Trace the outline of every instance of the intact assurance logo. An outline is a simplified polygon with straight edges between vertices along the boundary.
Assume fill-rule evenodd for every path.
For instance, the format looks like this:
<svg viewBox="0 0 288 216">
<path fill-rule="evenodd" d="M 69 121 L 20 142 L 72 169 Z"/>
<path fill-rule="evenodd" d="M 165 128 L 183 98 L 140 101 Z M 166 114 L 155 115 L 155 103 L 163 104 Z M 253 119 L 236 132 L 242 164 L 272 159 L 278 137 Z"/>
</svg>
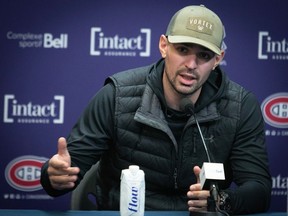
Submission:
<svg viewBox="0 0 288 216">
<path fill-rule="evenodd" d="M 270 32 L 266 31 L 260 31 L 258 35 L 258 59 L 262 60 L 266 60 L 270 59 L 275 60 L 288 60 L 288 40 L 285 38 L 277 38 L 277 39 L 273 37 Z"/>
<path fill-rule="evenodd" d="M 261 106 L 264 119 L 266 123 L 273 127 L 283 129 L 287 129 L 288 127 L 288 92 L 282 92 L 274 94 L 273 94 L 269 96 L 262 102 Z M 266 130 L 266 135 L 275 136 L 288 136 L 288 130 L 277 130 L 273 129 L 271 130 Z"/>
<path fill-rule="evenodd" d="M 280 174 L 276 175 L 278 176 L 272 176 L 272 191 L 271 195 L 276 196 L 287 196 L 288 198 L 288 193 L 287 195 L 288 189 L 287 187 L 288 183 L 288 176 L 283 176 Z"/>
<path fill-rule="evenodd" d="M 24 33 L 10 31 L 6 33 L 6 37 L 8 40 L 15 41 L 21 49 L 22 48 L 49 48 L 64 49 L 68 48 L 68 34 L 63 33 L 57 34 L 48 33 L 38 34 L 28 32 Z"/>
<path fill-rule="evenodd" d="M 6 166 L 5 171 L 5 177 L 8 184 L 12 187 L 18 190 L 23 191 L 30 191 L 28 192 L 40 190 L 42 189 L 41 183 L 40 185 L 41 168 L 45 161 L 49 160 L 46 158 L 39 157 L 30 155 L 26 155 L 14 159 Z"/>
<path fill-rule="evenodd" d="M 90 56 L 115 56 L 138 57 L 136 56 L 145 57 L 149 57 L 151 48 L 151 29 L 145 28 L 141 28 L 139 32 L 134 35 L 136 36 L 130 37 L 121 36 L 117 34 L 113 35 L 106 35 L 104 31 L 103 31 L 101 27 L 92 27 L 90 33 Z"/>
<path fill-rule="evenodd" d="M 5 94 L 4 97 L 4 102 L 3 123 L 18 123 L 41 124 L 47 124 L 51 123 L 56 124 L 64 124 L 64 99 L 65 99 L 63 95 L 55 95 L 52 101 L 48 101 L 44 104 L 40 104 L 34 101 L 18 101 L 16 96 L 12 94 Z"/>
</svg>

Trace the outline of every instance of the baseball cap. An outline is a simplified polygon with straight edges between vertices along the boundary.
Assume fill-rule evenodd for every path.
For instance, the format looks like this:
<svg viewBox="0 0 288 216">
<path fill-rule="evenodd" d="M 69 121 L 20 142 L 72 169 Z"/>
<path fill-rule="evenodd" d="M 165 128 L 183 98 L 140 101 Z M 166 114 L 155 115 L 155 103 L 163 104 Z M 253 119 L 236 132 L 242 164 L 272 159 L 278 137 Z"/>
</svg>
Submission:
<svg viewBox="0 0 288 216">
<path fill-rule="evenodd" d="M 215 13 L 204 6 L 205 5 L 196 6 L 187 6 L 176 12 L 170 21 L 167 29 L 166 34 L 170 43 L 193 43 L 201 45 L 211 50 L 215 53 L 219 55 L 221 54 L 221 47 L 224 35 L 224 30 L 223 25 L 219 17 Z"/>
</svg>

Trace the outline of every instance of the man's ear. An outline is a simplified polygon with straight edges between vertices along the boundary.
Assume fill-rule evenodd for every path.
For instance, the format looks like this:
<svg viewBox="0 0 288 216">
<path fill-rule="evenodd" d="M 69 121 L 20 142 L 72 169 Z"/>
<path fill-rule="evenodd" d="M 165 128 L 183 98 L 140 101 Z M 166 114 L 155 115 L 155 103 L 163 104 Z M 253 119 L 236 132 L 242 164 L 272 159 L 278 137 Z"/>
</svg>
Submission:
<svg viewBox="0 0 288 216">
<path fill-rule="evenodd" d="M 167 48 L 168 44 L 168 40 L 166 36 L 165 35 L 161 35 L 159 41 L 159 50 L 163 59 L 164 58 L 166 57 Z"/>
<path fill-rule="evenodd" d="M 213 69 L 215 69 L 220 63 L 223 59 L 225 54 L 225 51 L 223 50 L 221 50 L 221 54 L 216 56 L 216 61 Z"/>
</svg>

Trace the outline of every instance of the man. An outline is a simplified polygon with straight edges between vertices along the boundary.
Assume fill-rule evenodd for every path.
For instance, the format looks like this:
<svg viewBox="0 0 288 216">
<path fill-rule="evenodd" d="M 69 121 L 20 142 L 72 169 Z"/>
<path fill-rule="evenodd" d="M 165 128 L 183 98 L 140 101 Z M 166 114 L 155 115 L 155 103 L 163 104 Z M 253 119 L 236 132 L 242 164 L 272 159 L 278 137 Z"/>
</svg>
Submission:
<svg viewBox="0 0 288 216">
<path fill-rule="evenodd" d="M 67 141 L 63 138 L 58 139 L 58 153 L 45 163 L 42 169 L 41 183 L 49 195 L 58 196 L 74 189 L 92 165 L 99 161 L 96 174 L 98 191 L 97 202 L 99 209 L 119 209 L 120 171 L 133 164 L 138 166 L 145 171 L 146 190 L 145 210 L 175 210 L 206 211 L 209 204 L 210 191 L 201 189 L 199 181 L 200 166 L 211 157 L 211 162 L 224 163 L 226 180 L 218 184 L 220 200 L 216 200 L 220 209 L 236 214 L 243 214 L 267 211 L 270 203 L 271 183 L 265 146 L 264 124 L 259 106 L 254 95 L 230 80 L 220 68 L 219 65 L 224 56 L 224 52 L 221 48 L 223 37 L 223 25 L 216 13 L 202 6 L 189 6 L 182 9 L 173 16 L 168 26 L 166 35 L 160 35 L 159 48 L 162 58 L 156 63 L 145 67 L 133 69 L 113 75 L 107 79 L 104 86 L 93 98 L 71 132 Z M 188 100 L 194 108 L 188 112 L 181 105 L 183 99 Z M 207 155 L 195 120 L 198 120 L 208 151 Z M 233 182 L 234 187 L 230 187 Z"/>
</svg>

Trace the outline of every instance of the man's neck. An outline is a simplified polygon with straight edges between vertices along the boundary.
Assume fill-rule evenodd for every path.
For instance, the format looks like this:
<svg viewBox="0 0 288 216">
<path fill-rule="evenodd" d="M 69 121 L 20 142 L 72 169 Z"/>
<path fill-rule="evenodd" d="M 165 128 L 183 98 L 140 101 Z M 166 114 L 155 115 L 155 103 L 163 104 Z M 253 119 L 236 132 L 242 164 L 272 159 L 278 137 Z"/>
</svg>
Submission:
<svg viewBox="0 0 288 216">
<path fill-rule="evenodd" d="M 200 87 L 197 91 L 190 95 L 182 95 L 175 91 L 176 90 L 172 88 L 168 81 L 164 71 L 162 81 L 163 81 L 163 85 L 164 95 L 166 102 L 167 106 L 175 110 L 181 111 L 180 108 L 180 103 L 183 98 L 189 98 L 193 104 L 195 104 L 201 92 L 201 88 Z"/>
</svg>

